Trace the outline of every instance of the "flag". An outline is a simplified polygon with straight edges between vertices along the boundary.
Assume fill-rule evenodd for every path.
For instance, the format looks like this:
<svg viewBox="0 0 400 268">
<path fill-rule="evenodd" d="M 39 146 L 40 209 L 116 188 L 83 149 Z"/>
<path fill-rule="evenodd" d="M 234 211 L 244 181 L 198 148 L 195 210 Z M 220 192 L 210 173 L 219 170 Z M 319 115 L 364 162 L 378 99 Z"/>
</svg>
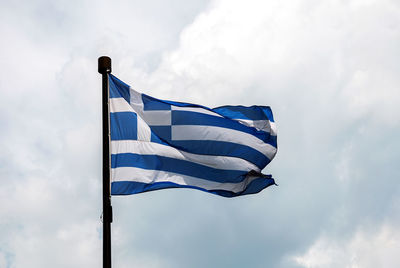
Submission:
<svg viewBox="0 0 400 268">
<path fill-rule="evenodd" d="M 168 188 L 192 188 L 226 197 L 231 197 L 256 193 L 275 183 L 271 175 L 265 175 L 260 172 L 274 157 L 277 151 L 277 141 L 276 128 L 271 109 L 266 106 L 223 106 L 211 109 L 200 105 L 162 100 L 138 92 L 114 76 L 109 74 L 109 90 L 111 150 L 111 195 L 126 195 Z"/>
</svg>

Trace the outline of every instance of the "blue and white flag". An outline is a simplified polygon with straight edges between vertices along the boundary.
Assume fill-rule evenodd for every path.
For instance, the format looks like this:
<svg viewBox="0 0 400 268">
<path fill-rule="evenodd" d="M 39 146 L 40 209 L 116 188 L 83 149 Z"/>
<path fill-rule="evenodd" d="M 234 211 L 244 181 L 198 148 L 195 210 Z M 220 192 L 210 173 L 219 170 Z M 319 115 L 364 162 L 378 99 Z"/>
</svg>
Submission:
<svg viewBox="0 0 400 268">
<path fill-rule="evenodd" d="M 266 106 L 223 106 L 211 109 L 200 105 L 160 100 L 138 92 L 134 90 L 114 76 L 109 74 L 111 151 L 111 195 L 126 195 L 168 188 L 192 188 L 227 197 L 257 193 L 275 183 L 271 175 L 265 175 L 260 172 L 274 157 L 277 151 L 277 139 L 276 128 L 271 109 Z"/>
</svg>

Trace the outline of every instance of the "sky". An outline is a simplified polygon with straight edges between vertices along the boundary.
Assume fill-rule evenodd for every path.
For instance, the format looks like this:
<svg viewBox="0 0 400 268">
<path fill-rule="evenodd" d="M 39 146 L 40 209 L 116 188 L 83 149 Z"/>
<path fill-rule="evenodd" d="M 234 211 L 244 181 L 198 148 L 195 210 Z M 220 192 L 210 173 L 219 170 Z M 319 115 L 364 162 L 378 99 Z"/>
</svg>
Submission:
<svg viewBox="0 0 400 268">
<path fill-rule="evenodd" d="M 1 0 L 0 5 L 0 183 L 0 268 L 101 267 L 102 259 L 101 186 L 101 77 L 97 70 L 97 57 L 108 54 L 113 60 L 113 74 L 137 90 L 157 98 L 196 103 L 212 107 L 228 104 L 271 105 L 278 128 L 278 152 L 274 160 L 264 169 L 264 173 L 272 174 L 279 186 L 272 186 L 257 194 L 229 199 L 190 189 L 172 189 L 112 198 L 114 217 L 112 227 L 113 267 L 195 267 L 400 267 L 400 164 L 400 2 L 396 0 L 326 0 L 259 1 L 253 0 L 133 1 Z"/>
</svg>

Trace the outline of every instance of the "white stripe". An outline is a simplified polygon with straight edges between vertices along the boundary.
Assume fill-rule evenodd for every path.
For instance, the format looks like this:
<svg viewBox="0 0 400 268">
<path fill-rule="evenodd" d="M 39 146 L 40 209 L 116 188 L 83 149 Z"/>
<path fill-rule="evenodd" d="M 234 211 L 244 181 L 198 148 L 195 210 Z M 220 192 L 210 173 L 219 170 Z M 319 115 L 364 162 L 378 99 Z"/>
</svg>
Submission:
<svg viewBox="0 0 400 268">
<path fill-rule="evenodd" d="M 277 130 L 276 125 L 275 123 L 268 120 L 251 120 L 237 119 L 233 119 L 247 126 L 253 127 L 259 130 L 266 131 L 264 132 L 269 132 L 271 135 L 276 136 L 277 134 Z"/>
<path fill-rule="evenodd" d="M 219 169 L 249 171 L 253 170 L 260 172 L 259 168 L 253 164 L 243 159 L 234 157 L 224 156 L 202 155 L 194 154 L 178 150 L 178 149 L 166 145 L 150 142 L 143 142 L 131 140 L 124 140 L 120 141 L 111 141 L 111 154 L 126 153 L 132 153 L 146 155 L 157 155 L 176 159 L 185 160 L 206 166 Z"/>
<path fill-rule="evenodd" d="M 151 138 L 151 130 L 150 128 L 142 118 L 138 115 L 137 118 L 137 137 L 138 141 L 146 142 L 150 142 Z"/>
<path fill-rule="evenodd" d="M 233 120 L 238 121 L 243 124 L 247 126 L 256 128 L 256 129 L 268 132 L 272 135 L 275 136 L 277 135 L 276 127 L 275 123 L 268 120 L 256 120 L 234 119 L 230 119 Z M 171 110 L 184 111 L 196 112 L 199 113 L 206 114 L 218 117 L 224 117 L 217 113 L 200 107 L 187 107 L 171 106 Z"/>
<path fill-rule="evenodd" d="M 243 191 L 247 186 L 250 182 L 259 177 L 255 176 L 248 176 L 243 182 L 235 183 L 222 183 L 201 179 L 194 177 L 175 173 L 156 170 L 148 170 L 139 168 L 129 167 L 121 167 L 117 168 L 114 168 L 111 170 L 113 182 L 122 181 L 132 181 L 150 184 L 150 183 L 165 182 L 172 182 L 181 185 L 185 186 L 186 185 L 198 187 L 208 190 L 224 190 L 233 192 L 237 193 Z"/>
<path fill-rule="evenodd" d="M 143 111 L 142 114 L 143 118 L 148 125 L 153 126 L 170 126 L 171 124 L 171 111 L 167 110 L 163 110 L 165 111 Z"/>
<path fill-rule="evenodd" d="M 120 112 L 134 112 L 133 108 L 130 105 L 124 98 L 111 98 L 109 99 L 110 107 L 110 111 L 111 113 Z"/>
<path fill-rule="evenodd" d="M 172 110 L 183 111 L 187 111 L 199 113 L 206 114 L 219 117 L 224 117 L 217 113 L 200 107 L 185 107 L 173 106 L 172 104 L 171 108 Z"/>
<path fill-rule="evenodd" d="M 248 146 L 258 151 L 266 156 L 271 160 L 275 156 L 277 149 L 254 136 L 240 131 L 220 127 L 210 126 L 184 125 L 173 125 L 171 130 L 171 134 L 172 140 L 206 140 L 223 141 L 235 143 Z"/>
<path fill-rule="evenodd" d="M 142 94 L 136 91 L 132 88 L 130 88 L 130 105 L 136 109 L 137 106 L 138 110 L 143 110 L 143 106 L 144 106 L 142 99 Z"/>
<path fill-rule="evenodd" d="M 270 122 L 270 126 L 271 130 L 270 131 L 271 135 L 277 136 L 277 127 L 275 122 Z"/>
</svg>

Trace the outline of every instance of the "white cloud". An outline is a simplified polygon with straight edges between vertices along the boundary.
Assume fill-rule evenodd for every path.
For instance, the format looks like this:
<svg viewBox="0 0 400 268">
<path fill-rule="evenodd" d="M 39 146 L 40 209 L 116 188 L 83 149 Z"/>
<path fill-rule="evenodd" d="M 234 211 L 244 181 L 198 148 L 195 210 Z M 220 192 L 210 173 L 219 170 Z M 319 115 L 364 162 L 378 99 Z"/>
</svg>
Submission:
<svg viewBox="0 0 400 268">
<path fill-rule="evenodd" d="M 323 268 L 336 267 L 348 267 L 355 268 L 360 267 L 364 268 L 383 267 L 394 268 L 400 266 L 400 260 L 397 255 L 400 249 L 400 231 L 394 226 L 388 225 L 384 225 L 378 230 L 359 230 L 349 239 L 339 239 L 329 236 L 323 236 L 317 239 L 315 243 L 308 249 L 304 255 L 297 256 L 293 258 L 295 262 L 303 267 L 312 268 L 325 267 Z"/>
<path fill-rule="evenodd" d="M 316 239 L 315 244 L 304 254 L 296 257 L 297 264 L 323 266 L 363 264 L 363 256 L 372 262 L 390 260 L 393 248 L 398 249 L 399 234 L 395 229 L 398 193 L 399 125 L 400 79 L 398 75 L 400 9 L 397 1 L 315 1 L 311 0 L 281 1 L 239 1 L 217 0 L 205 8 L 206 1 L 116 1 L 112 3 L 87 1 L 79 6 L 71 2 L 23 1 L 25 4 L 1 3 L 0 32 L 7 42 L 1 42 L 0 115 L 1 145 L 0 168 L 2 183 L 0 192 L 0 266 L 20 267 L 99 267 L 101 241 L 99 216 L 101 212 L 100 153 L 100 76 L 95 63 L 99 54 L 109 54 L 113 60 L 113 73 L 136 88 L 156 97 L 198 103 L 210 106 L 226 104 L 271 105 L 278 125 L 279 137 L 279 154 L 268 168 L 281 186 L 258 195 L 229 201 L 193 191 L 168 191 L 114 199 L 115 262 L 120 267 L 130 267 L 131 263 L 144 267 L 230 266 L 277 267 L 290 252 L 303 252 Z M 378 231 L 370 233 L 359 227 L 366 221 L 380 226 L 384 218 L 388 223 Z M 325 236 L 317 239 L 321 230 L 328 230 Z M 335 232 L 342 238 L 332 239 Z M 373 246 L 386 249 L 373 251 Z M 354 230 L 359 231 L 347 239 Z"/>
<path fill-rule="evenodd" d="M 70 267 L 74 266 L 91 267 L 101 266 L 101 250 L 97 230 L 100 224 L 95 222 L 89 222 L 85 220 L 73 224 L 69 223 L 64 225 L 59 222 L 57 225 L 51 222 L 47 223 L 35 223 L 34 225 L 26 226 L 13 237 L 10 243 L 10 248 L 17 253 L 14 258 L 12 267 Z M 58 227 L 53 229 L 54 225 Z"/>
</svg>

